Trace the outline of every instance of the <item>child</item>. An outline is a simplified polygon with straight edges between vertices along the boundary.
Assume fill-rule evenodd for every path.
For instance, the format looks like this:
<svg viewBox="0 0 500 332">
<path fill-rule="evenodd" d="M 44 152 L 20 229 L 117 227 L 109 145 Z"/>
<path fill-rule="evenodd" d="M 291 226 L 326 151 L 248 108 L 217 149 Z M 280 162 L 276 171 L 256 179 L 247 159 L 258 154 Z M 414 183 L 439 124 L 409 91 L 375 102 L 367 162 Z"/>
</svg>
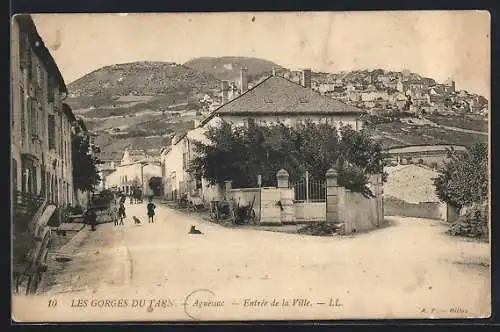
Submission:
<svg viewBox="0 0 500 332">
<path fill-rule="evenodd" d="M 154 211 L 156 206 L 154 204 L 152 200 L 152 198 L 150 198 L 147 206 L 148 222 L 153 223 L 154 223 L 154 219 L 155 211 Z"/>
</svg>

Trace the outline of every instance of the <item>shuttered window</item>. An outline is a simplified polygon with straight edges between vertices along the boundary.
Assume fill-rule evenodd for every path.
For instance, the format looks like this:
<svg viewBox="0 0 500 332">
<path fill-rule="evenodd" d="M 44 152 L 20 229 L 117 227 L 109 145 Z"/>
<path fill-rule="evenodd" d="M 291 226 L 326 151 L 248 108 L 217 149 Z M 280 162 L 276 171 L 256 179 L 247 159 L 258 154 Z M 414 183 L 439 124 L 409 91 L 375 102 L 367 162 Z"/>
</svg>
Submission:
<svg viewBox="0 0 500 332">
<path fill-rule="evenodd" d="M 55 133 L 55 119 L 54 115 L 49 115 L 48 118 L 48 137 L 49 149 L 55 149 L 55 144 L 56 140 Z"/>
<path fill-rule="evenodd" d="M 20 30 L 19 43 L 20 67 L 22 69 L 26 69 L 24 68 L 30 69 L 31 67 L 31 49 L 29 46 L 29 42 L 27 37 L 22 30 L 21 32 Z"/>
<path fill-rule="evenodd" d="M 54 97 L 54 86 L 55 86 L 53 77 L 49 77 L 47 87 L 47 95 L 48 101 L 49 103 L 54 102 L 55 98 Z"/>
<path fill-rule="evenodd" d="M 38 104 L 34 99 L 30 98 L 28 98 L 28 110 L 30 114 L 29 121 L 30 135 L 31 133 L 32 138 L 38 138 L 39 134 L 39 127 L 38 118 L 39 114 L 38 109 Z"/>
</svg>

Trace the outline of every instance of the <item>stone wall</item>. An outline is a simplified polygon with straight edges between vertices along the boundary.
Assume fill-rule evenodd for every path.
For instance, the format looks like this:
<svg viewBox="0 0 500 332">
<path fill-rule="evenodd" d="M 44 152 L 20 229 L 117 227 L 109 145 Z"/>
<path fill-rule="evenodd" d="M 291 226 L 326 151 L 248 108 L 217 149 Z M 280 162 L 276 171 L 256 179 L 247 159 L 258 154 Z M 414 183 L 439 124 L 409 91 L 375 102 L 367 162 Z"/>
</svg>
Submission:
<svg viewBox="0 0 500 332">
<path fill-rule="evenodd" d="M 385 215 L 390 216 L 401 216 L 410 217 L 425 218 L 441 220 L 447 220 L 447 204 L 438 202 L 429 202 L 411 203 L 391 197 L 387 197 L 384 199 Z"/>
<path fill-rule="evenodd" d="M 384 214 L 383 199 L 382 180 L 381 175 L 376 175 L 371 177 L 370 188 L 375 197 L 373 198 L 368 198 L 359 193 L 353 192 L 338 185 L 337 176 L 337 172 L 333 169 L 329 169 L 326 174 L 327 186 L 327 198 L 326 221 L 330 223 L 338 224 L 341 228 L 340 232 L 344 234 L 350 234 L 355 232 L 372 230 L 381 226 L 384 224 Z"/>
<path fill-rule="evenodd" d="M 338 199 L 339 211 L 339 219 L 344 225 L 344 233 L 347 234 L 372 230 L 381 226 L 383 222 L 383 216 L 380 216 L 378 212 L 378 205 L 382 198 L 367 198 L 359 193 L 350 191 L 349 189 L 341 188 L 339 191 Z"/>
<path fill-rule="evenodd" d="M 316 222 L 326 221 L 326 202 L 294 202 L 295 212 L 295 220 L 297 223 Z"/>
</svg>

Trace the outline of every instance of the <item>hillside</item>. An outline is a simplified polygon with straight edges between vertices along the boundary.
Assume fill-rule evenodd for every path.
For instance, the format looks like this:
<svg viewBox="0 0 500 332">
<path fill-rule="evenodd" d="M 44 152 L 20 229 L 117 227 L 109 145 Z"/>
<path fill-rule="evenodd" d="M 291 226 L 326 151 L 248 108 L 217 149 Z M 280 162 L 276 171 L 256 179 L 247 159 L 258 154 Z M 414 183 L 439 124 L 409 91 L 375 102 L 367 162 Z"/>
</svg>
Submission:
<svg viewBox="0 0 500 332">
<path fill-rule="evenodd" d="M 102 99 L 106 100 L 106 96 L 121 96 L 134 95 L 141 96 L 176 95 L 180 98 L 192 95 L 196 95 L 210 91 L 218 86 L 217 79 L 211 75 L 179 64 L 164 62 L 136 62 L 132 63 L 119 64 L 103 67 L 88 74 L 68 85 L 68 90 L 71 96 L 98 96 Z"/>
<path fill-rule="evenodd" d="M 240 68 L 247 67 L 250 80 L 254 77 L 259 77 L 266 73 L 271 73 L 274 66 L 278 70 L 282 70 L 282 67 L 270 61 L 258 58 L 242 57 L 199 57 L 201 58 L 196 58 L 184 63 L 184 66 L 194 69 L 198 71 L 210 74 L 220 80 L 239 80 L 240 74 Z"/>
<path fill-rule="evenodd" d="M 206 93 L 216 104 L 220 94 L 220 80 L 239 81 L 240 68 L 247 67 L 249 72 L 249 82 L 254 82 L 271 74 L 273 66 L 279 74 L 296 81 L 301 77 L 300 72 L 288 70 L 270 61 L 256 58 L 234 57 L 221 57 L 217 58 L 203 57 L 190 60 L 183 65 L 165 62 L 137 62 L 107 66 L 94 71 L 68 85 L 69 97 L 65 100 L 73 109 L 76 115 L 84 120 L 91 131 L 107 139 L 98 141 L 103 153 L 103 159 L 117 159 L 125 147 L 140 148 L 147 146 L 158 149 L 173 133 L 192 129 L 195 120 L 200 120 L 210 107 L 204 103 Z M 368 126 L 374 136 L 380 140 L 385 147 L 414 144 L 448 144 L 469 145 L 474 142 L 487 140 L 487 121 L 483 118 L 469 117 L 451 111 L 446 114 L 431 112 L 425 116 L 434 124 L 424 123 L 418 125 L 404 122 L 376 123 Z M 409 72 L 397 72 L 378 69 L 376 70 L 358 70 L 336 73 L 312 72 L 313 89 L 323 83 L 341 85 L 340 93 L 335 90 L 331 98 L 342 99 L 347 84 L 353 84 L 364 89 L 371 86 L 378 90 L 387 89 L 387 83 L 400 79 L 426 87 L 436 85 L 435 80 Z M 478 96 L 462 92 L 456 92 L 456 99 L 472 100 Z M 485 100 L 482 96 L 479 100 L 484 104 Z M 356 106 L 364 108 L 357 101 Z"/>
</svg>

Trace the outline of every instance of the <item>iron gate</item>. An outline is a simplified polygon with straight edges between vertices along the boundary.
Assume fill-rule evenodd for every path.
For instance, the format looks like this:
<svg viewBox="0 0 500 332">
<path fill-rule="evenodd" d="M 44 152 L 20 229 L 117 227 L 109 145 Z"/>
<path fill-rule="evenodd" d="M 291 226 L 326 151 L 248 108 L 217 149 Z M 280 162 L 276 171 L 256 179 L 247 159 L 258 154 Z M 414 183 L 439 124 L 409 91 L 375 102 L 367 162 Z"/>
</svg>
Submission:
<svg viewBox="0 0 500 332">
<path fill-rule="evenodd" d="M 308 172 L 306 172 L 303 179 L 293 184 L 294 194 L 294 200 L 295 218 L 296 222 L 311 222 L 326 221 L 326 181 L 323 181 L 311 179 Z"/>
</svg>

